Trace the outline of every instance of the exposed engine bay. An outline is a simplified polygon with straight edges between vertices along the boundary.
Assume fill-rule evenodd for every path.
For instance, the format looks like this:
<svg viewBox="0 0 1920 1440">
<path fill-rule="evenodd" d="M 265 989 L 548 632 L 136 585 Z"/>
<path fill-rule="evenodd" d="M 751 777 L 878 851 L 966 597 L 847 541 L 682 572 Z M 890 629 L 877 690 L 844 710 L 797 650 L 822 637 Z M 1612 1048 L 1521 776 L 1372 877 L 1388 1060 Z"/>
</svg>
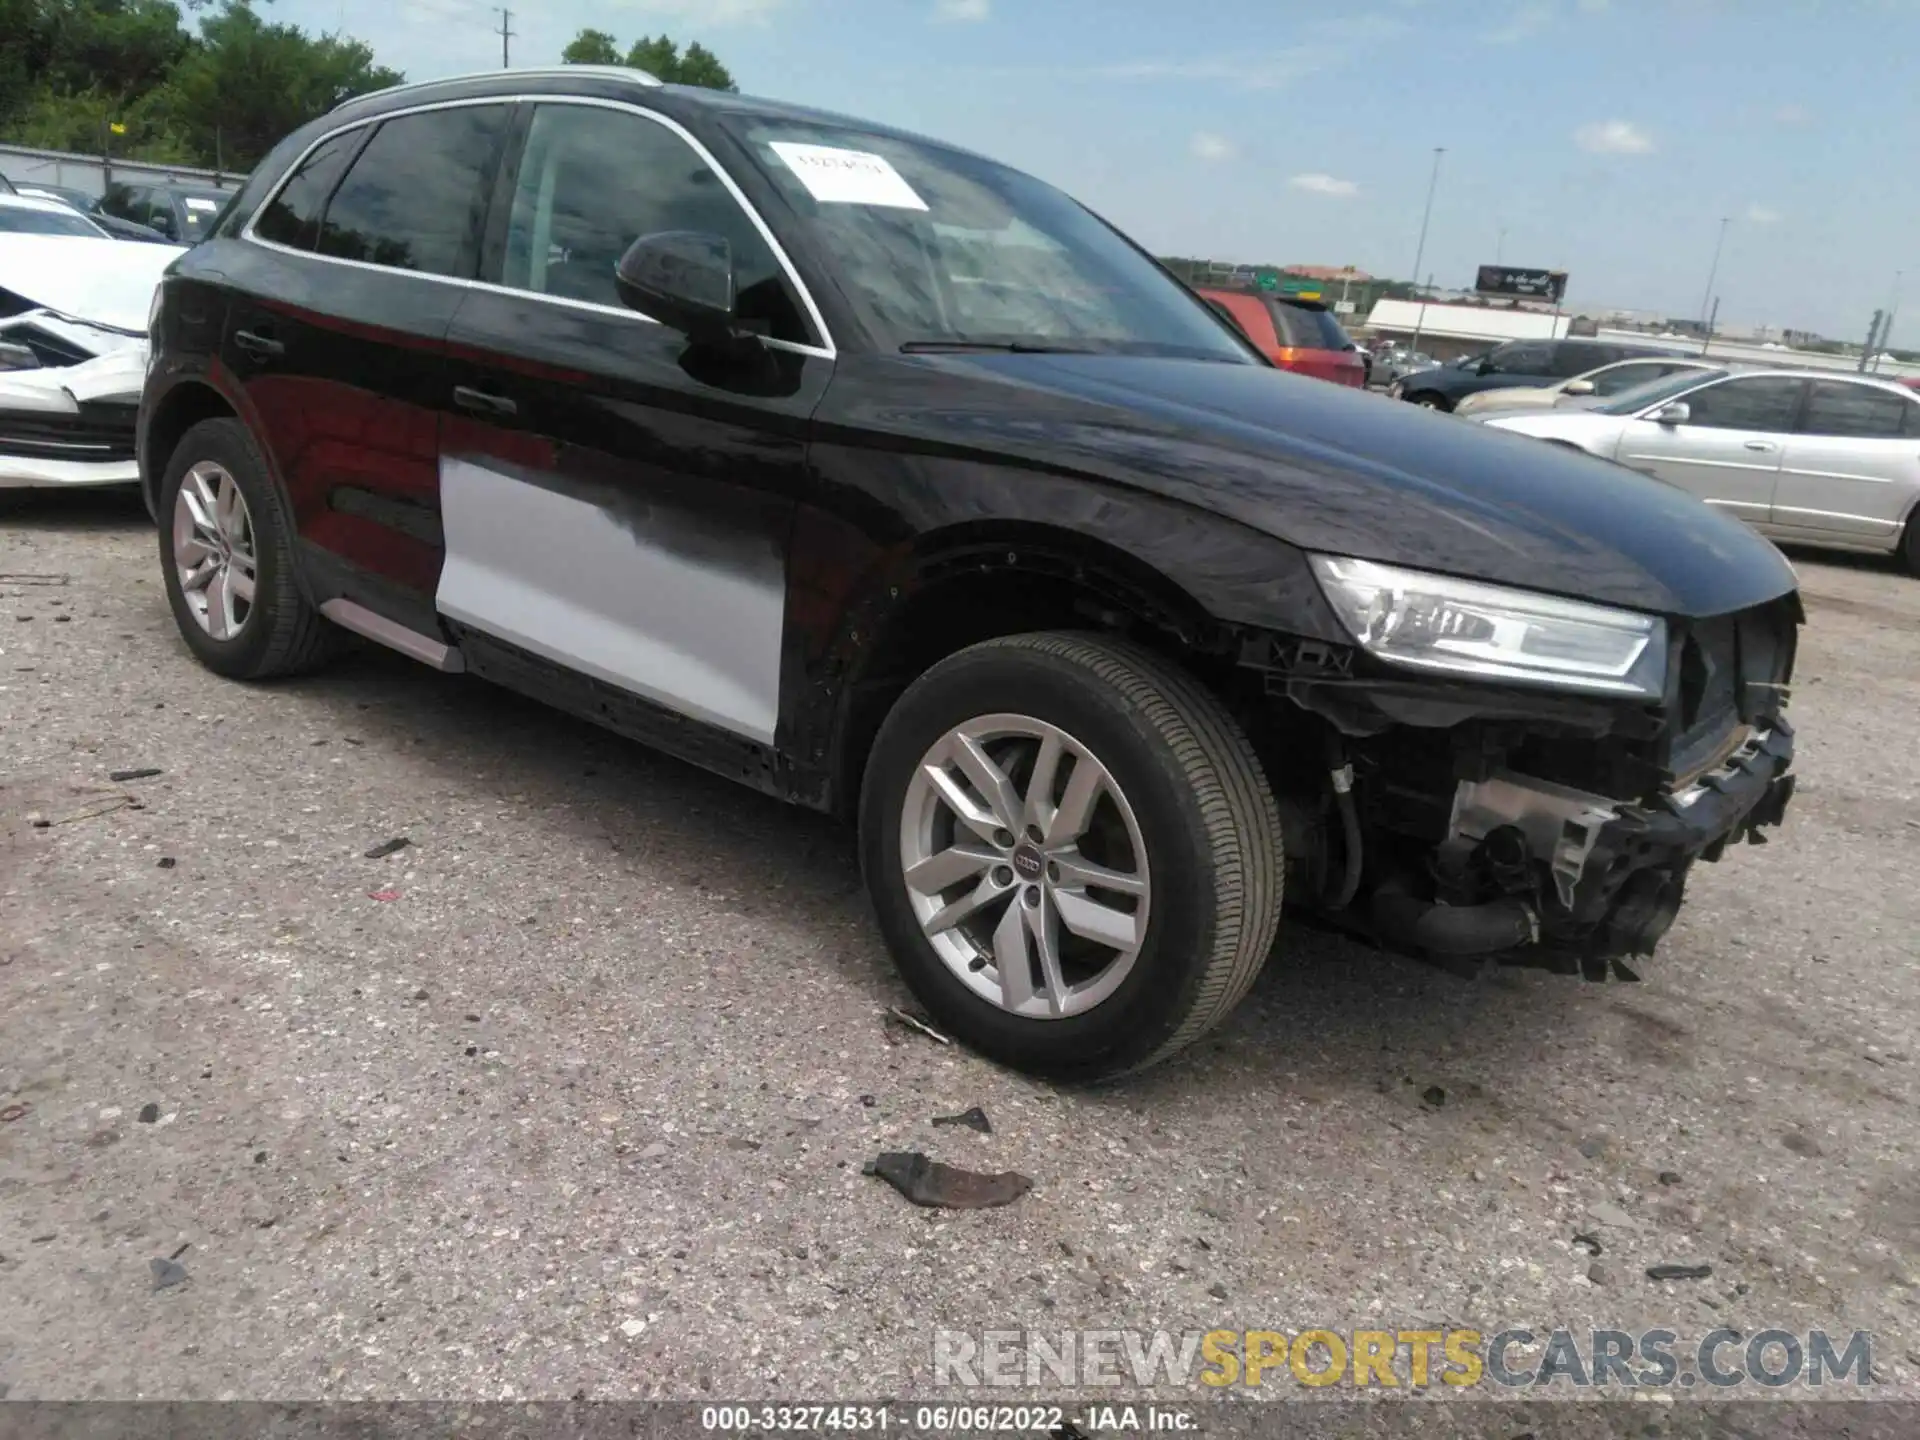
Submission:
<svg viewBox="0 0 1920 1440">
<path fill-rule="evenodd" d="M 1664 698 L 1656 705 L 1399 679 L 1343 647 L 1275 640 L 1247 642 L 1240 661 L 1260 671 L 1275 721 L 1263 750 L 1287 830 L 1290 902 L 1391 947 L 1466 973 L 1491 960 L 1601 978 L 1636 979 L 1629 957 L 1650 955 L 1675 920 L 1693 864 L 1720 860 L 1730 844 L 1763 843 L 1792 797 L 1793 730 L 1785 716 L 1799 613 L 1796 596 L 1737 615 L 1673 624 Z M 1271 737 L 1300 735 L 1299 709 L 1313 715 L 1321 739 L 1316 752 Z"/>
</svg>

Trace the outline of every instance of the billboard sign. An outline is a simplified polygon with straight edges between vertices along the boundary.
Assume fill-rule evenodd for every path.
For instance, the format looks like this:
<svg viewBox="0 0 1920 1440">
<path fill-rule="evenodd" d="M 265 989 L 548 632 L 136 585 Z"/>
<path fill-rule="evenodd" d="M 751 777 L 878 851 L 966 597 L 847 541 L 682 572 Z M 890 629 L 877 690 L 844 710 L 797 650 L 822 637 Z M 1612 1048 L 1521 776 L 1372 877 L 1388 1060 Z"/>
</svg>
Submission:
<svg viewBox="0 0 1920 1440">
<path fill-rule="evenodd" d="M 1557 303 L 1564 299 L 1568 276 L 1566 272 L 1495 265 L 1478 266 L 1475 288 L 1477 292 L 1551 301 Z"/>
</svg>

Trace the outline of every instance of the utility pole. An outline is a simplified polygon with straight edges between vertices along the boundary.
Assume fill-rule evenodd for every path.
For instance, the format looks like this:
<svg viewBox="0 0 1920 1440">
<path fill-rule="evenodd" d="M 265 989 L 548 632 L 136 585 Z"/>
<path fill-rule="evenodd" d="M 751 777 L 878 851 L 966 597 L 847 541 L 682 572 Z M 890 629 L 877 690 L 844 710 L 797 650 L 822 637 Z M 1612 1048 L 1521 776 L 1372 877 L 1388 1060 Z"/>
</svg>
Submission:
<svg viewBox="0 0 1920 1440">
<path fill-rule="evenodd" d="M 1431 213 L 1444 147 L 1436 147 L 1434 151 L 1434 160 L 1416 252 L 1415 263 L 1412 272 L 1416 285 L 1421 272 Z"/>
<path fill-rule="evenodd" d="M 501 17 L 500 31 L 502 46 L 502 69 L 511 68 L 509 43 L 514 34 L 510 29 L 511 10 L 501 7 L 493 7 Z"/>
<path fill-rule="evenodd" d="M 1704 332 L 1700 356 L 1705 357 L 1708 351 L 1717 317 L 1719 298 L 1715 296 L 1712 301 L 1710 313 L 1704 323 Z"/>
<path fill-rule="evenodd" d="M 1896 271 L 1876 353 L 1890 345 L 1894 319 L 1897 313 L 1901 281 L 1904 271 Z M 1879 367 L 1877 357 L 1872 368 L 1877 373 Z"/>
<path fill-rule="evenodd" d="M 1427 305 L 1427 300 L 1432 288 L 1433 276 L 1429 273 L 1426 286 L 1423 290 L 1412 341 L 1409 348 L 1414 351 L 1418 350 L 1423 330 L 1425 310 Z"/>
<path fill-rule="evenodd" d="M 1886 311 L 1876 309 L 1871 322 L 1868 336 L 1862 351 L 1856 371 L 1863 373 L 1867 370 L 1870 358 L 1876 353 L 1881 339 L 1883 323 L 1886 317 Z"/>
<path fill-rule="evenodd" d="M 1730 223 L 1730 217 L 1723 217 L 1720 222 L 1720 228 L 1714 251 L 1701 311 L 1703 329 L 1710 330 L 1707 314 L 1709 305 L 1713 298 L 1713 289 L 1728 227 Z"/>
</svg>

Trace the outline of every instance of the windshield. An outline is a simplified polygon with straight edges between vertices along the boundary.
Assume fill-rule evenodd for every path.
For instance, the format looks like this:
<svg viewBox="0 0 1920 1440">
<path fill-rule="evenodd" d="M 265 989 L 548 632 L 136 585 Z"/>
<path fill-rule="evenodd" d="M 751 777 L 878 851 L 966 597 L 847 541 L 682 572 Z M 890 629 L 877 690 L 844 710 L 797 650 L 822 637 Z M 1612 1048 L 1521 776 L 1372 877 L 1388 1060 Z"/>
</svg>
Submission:
<svg viewBox="0 0 1920 1440">
<path fill-rule="evenodd" d="M 836 266 L 849 296 L 892 343 L 914 349 L 977 346 L 1172 356 L 1248 364 L 1260 363 L 1243 341 L 1196 297 L 1075 201 L 1037 180 L 991 162 L 945 148 L 827 124 L 739 116 L 726 122 L 813 232 L 817 253 Z"/>
<path fill-rule="evenodd" d="M 0 206 L 0 233 L 86 236 L 100 239 L 102 231 L 79 215 L 65 211 L 30 209 L 22 207 Z"/>
<path fill-rule="evenodd" d="M 1591 407 L 1595 412 L 1610 415 L 1631 414 L 1712 381 L 1724 378 L 1729 372 L 1722 370 L 1688 370 L 1655 379 L 1621 392 L 1602 405 Z"/>
</svg>

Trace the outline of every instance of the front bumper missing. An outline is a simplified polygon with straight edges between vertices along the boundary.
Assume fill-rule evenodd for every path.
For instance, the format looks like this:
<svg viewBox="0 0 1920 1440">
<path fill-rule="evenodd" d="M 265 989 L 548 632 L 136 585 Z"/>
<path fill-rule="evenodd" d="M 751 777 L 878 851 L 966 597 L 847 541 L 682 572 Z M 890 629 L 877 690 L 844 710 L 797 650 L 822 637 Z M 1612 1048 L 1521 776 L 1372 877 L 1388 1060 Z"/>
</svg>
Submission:
<svg viewBox="0 0 1920 1440">
<path fill-rule="evenodd" d="M 1718 861 L 1730 843 L 1764 843 L 1766 830 L 1780 823 L 1794 791 L 1792 727 L 1782 718 L 1750 736 L 1716 768 L 1682 788 L 1646 804 L 1625 804 L 1514 774 L 1461 784 L 1455 800 L 1453 834 L 1440 856 L 1443 871 L 1450 860 L 1499 873 L 1502 862 L 1511 881 L 1505 897 L 1479 909 L 1518 908 L 1532 918 L 1531 945 L 1503 948 L 1503 961 L 1605 978 L 1610 968 L 1628 974 L 1620 958 L 1651 953 L 1677 915 L 1689 869 L 1697 860 Z"/>
</svg>

